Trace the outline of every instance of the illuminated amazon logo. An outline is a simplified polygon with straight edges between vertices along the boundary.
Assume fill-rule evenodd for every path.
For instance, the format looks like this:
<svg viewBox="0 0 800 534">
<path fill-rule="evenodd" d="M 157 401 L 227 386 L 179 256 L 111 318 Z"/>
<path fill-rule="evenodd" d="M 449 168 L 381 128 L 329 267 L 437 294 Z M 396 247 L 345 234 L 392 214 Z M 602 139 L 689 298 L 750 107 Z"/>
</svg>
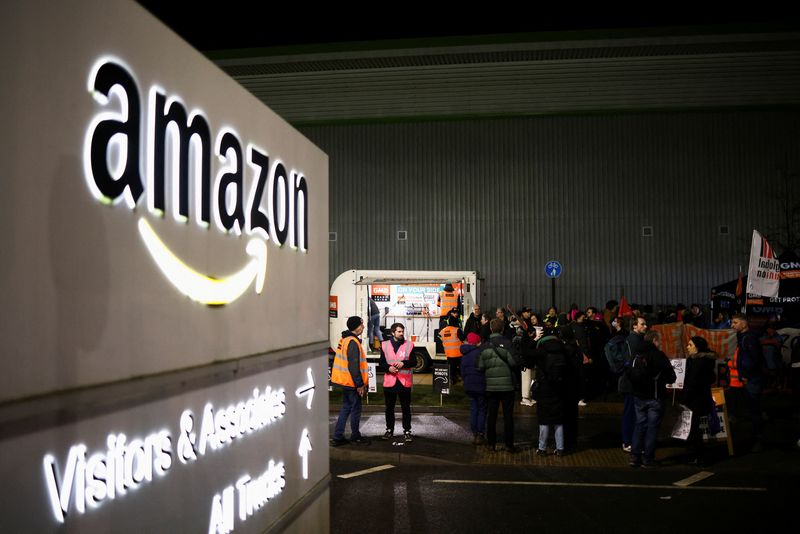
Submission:
<svg viewBox="0 0 800 534">
<path fill-rule="evenodd" d="M 186 224 L 192 217 L 198 226 L 208 228 L 212 223 L 226 235 L 252 235 L 245 248 L 251 258 L 238 272 L 224 276 L 212 276 L 198 272 L 178 258 L 162 241 L 143 215 L 138 219 L 138 232 L 146 248 L 165 277 L 180 291 L 195 301 L 210 305 L 223 305 L 238 299 L 253 282 L 257 293 L 262 293 L 266 273 L 267 239 L 280 247 L 288 242 L 291 248 L 306 252 L 308 245 L 308 185 L 302 173 L 286 167 L 279 159 L 270 160 L 267 152 L 248 142 L 245 149 L 239 137 L 231 127 L 221 127 L 213 140 L 209 122 L 200 110 L 189 111 L 179 98 L 154 85 L 149 89 L 147 115 L 143 115 L 139 89 L 131 70 L 115 58 L 102 58 L 91 70 L 88 82 L 89 91 L 102 108 L 93 118 L 86 132 L 83 157 L 85 178 L 92 195 L 101 202 L 113 206 L 123 202 L 134 211 L 145 193 L 147 210 L 162 219 L 167 211 L 167 194 L 171 193 L 169 205 L 175 221 Z M 245 162 L 253 175 L 251 188 L 245 190 Z M 219 162 L 212 182 L 212 154 Z M 146 189 L 141 168 L 146 167 Z"/>
</svg>

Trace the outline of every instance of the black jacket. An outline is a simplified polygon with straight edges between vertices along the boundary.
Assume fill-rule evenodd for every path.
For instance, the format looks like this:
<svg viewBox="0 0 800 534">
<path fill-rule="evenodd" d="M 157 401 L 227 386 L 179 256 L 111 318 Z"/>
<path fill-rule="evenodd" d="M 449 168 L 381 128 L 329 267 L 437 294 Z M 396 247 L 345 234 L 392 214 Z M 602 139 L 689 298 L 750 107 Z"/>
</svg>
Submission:
<svg viewBox="0 0 800 534">
<path fill-rule="evenodd" d="M 759 339 L 759 335 L 751 330 L 737 334 L 737 340 L 739 351 L 737 362 L 738 371 L 741 377 L 748 380 L 757 379 L 761 377 L 763 370 L 763 354 Z"/>
<path fill-rule="evenodd" d="M 711 387 L 715 381 L 715 375 L 716 355 L 713 353 L 699 353 L 687 358 L 682 399 L 684 405 L 694 412 L 700 415 L 706 415 L 710 410 L 711 404 Z"/>
<path fill-rule="evenodd" d="M 537 403 L 537 417 L 539 425 L 561 424 L 565 423 L 566 405 L 570 401 L 571 381 L 574 379 L 568 353 L 564 343 L 554 336 L 547 336 L 539 340 L 535 353 L 535 376 L 539 385 L 536 397 Z"/>
<path fill-rule="evenodd" d="M 650 374 L 654 377 L 651 384 L 650 382 L 639 384 L 632 382 L 633 395 L 640 399 L 662 399 L 666 397 L 666 384 L 671 384 L 675 382 L 676 378 L 675 372 L 669 360 L 664 353 L 657 348 L 652 342 L 644 342 L 636 354 L 646 359 Z M 625 373 L 630 373 L 632 368 L 628 368 Z"/>
<path fill-rule="evenodd" d="M 480 320 L 480 316 L 476 317 L 471 313 L 466 320 L 465 325 L 463 331 L 465 335 L 469 333 L 474 333 L 479 334 L 481 327 Z"/>
</svg>

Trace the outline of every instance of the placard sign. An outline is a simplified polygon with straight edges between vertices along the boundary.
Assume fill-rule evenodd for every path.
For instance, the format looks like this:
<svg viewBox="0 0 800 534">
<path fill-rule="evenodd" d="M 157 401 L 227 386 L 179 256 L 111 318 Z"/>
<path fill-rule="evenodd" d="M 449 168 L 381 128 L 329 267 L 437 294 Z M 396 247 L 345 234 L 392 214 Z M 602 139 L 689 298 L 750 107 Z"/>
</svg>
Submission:
<svg viewBox="0 0 800 534">
<path fill-rule="evenodd" d="M 687 440 L 690 433 L 691 423 L 694 413 L 688 409 L 683 409 L 676 420 L 671 433 L 671 437 L 682 440 Z"/>
<path fill-rule="evenodd" d="M 377 363 L 370 362 L 368 365 L 368 393 L 377 393 Z"/>
<path fill-rule="evenodd" d="M 433 378 L 432 385 L 434 393 L 445 394 L 449 394 L 450 382 L 450 368 L 449 364 L 434 363 L 433 368 Z"/>
<path fill-rule="evenodd" d="M 683 389 L 685 377 L 686 367 L 686 358 L 672 358 L 670 362 L 675 372 L 676 376 L 676 381 L 672 384 L 667 384 L 666 387 L 668 389 Z"/>
</svg>

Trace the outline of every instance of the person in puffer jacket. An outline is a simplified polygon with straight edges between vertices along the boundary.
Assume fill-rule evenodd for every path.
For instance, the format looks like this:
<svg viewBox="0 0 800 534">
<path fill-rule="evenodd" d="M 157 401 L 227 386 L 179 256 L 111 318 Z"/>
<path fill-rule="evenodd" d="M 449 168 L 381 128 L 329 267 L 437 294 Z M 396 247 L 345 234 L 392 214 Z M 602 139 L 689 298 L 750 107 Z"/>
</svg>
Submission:
<svg viewBox="0 0 800 534">
<path fill-rule="evenodd" d="M 503 408 L 505 450 L 512 453 L 519 451 L 514 445 L 514 432 L 513 409 L 515 395 L 513 374 L 520 363 L 512 348 L 511 341 L 501 335 L 504 327 L 504 320 L 495 318 L 491 321 L 490 326 L 492 333 L 488 341 L 480 346 L 481 353 L 477 368 L 479 372 L 484 372 L 486 379 L 487 403 L 487 447 L 491 450 L 496 450 L 496 426 L 498 410 L 501 403 Z"/>
<path fill-rule="evenodd" d="M 487 409 L 486 392 L 486 379 L 484 373 L 478 371 L 477 364 L 481 354 L 479 347 L 481 341 L 479 335 L 471 332 L 467 334 L 466 343 L 459 347 L 462 354 L 461 368 L 464 390 L 470 399 L 470 426 L 474 437 L 473 444 L 485 444 L 486 414 Z"/>
</svg>

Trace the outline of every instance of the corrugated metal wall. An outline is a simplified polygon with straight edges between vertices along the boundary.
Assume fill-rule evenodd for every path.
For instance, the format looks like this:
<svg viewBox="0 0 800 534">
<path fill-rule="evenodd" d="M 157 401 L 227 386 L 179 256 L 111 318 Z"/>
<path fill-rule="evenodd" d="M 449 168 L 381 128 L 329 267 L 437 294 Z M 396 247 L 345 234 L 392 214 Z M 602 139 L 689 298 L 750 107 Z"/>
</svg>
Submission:
<svg viewBox="0 0 800 534">
<path fill-rule="evenodd" d="M 337 232 L 337 241 L 330 243 L 330 280 L 349 268 L 391 269 L 478 270 L 485 279 L 483 305 L 528 303 L 540 310 L 550 303 L 550 282 L 542 271 L 547 260 L 554 258 L 562 262 L 565 271 L 557 283 L 557 305 L 602 305 L 610 298 L 619 298 L 621 287 L 632 302 L 662 304 L 707 300 L 709 287 L 735 277 L 739 263 L 746 269 L 751 231 L 777 225 L 777 193 L 770 185 L 784 168 L 797 173 L 800 142 L 800 111 L 734 111 L 728 112 L 609 115 L 304 127 L 302 131 L 330 156 L 330 232 Z M 641 237 L 644 225 L 653 227 L 653 237 Z M 396 231 L 407 230 L 408 241 L 397 241 Z M 729 225 L 731 235 L 720 235 L 719 226 Z"/>
<path fill-rule="evenodd" d="M 711 107 L 777 104 L 797 104 L 800 100 L 800 51 L 788 51 L 780 53 L 745 53 L 718 55 L 595 58 L 582 60 L 504 62 L 500 63 L 364 69 L 317 72 L 295 72 L 264 75 L 236 75 L 237 81 L 293 124 L 349 119 L 355 117 L 364 119 L 500 115 L 506 116 L 606 110 L 659 110 L 667 108 L 704 109 Z"/>
</svg>

